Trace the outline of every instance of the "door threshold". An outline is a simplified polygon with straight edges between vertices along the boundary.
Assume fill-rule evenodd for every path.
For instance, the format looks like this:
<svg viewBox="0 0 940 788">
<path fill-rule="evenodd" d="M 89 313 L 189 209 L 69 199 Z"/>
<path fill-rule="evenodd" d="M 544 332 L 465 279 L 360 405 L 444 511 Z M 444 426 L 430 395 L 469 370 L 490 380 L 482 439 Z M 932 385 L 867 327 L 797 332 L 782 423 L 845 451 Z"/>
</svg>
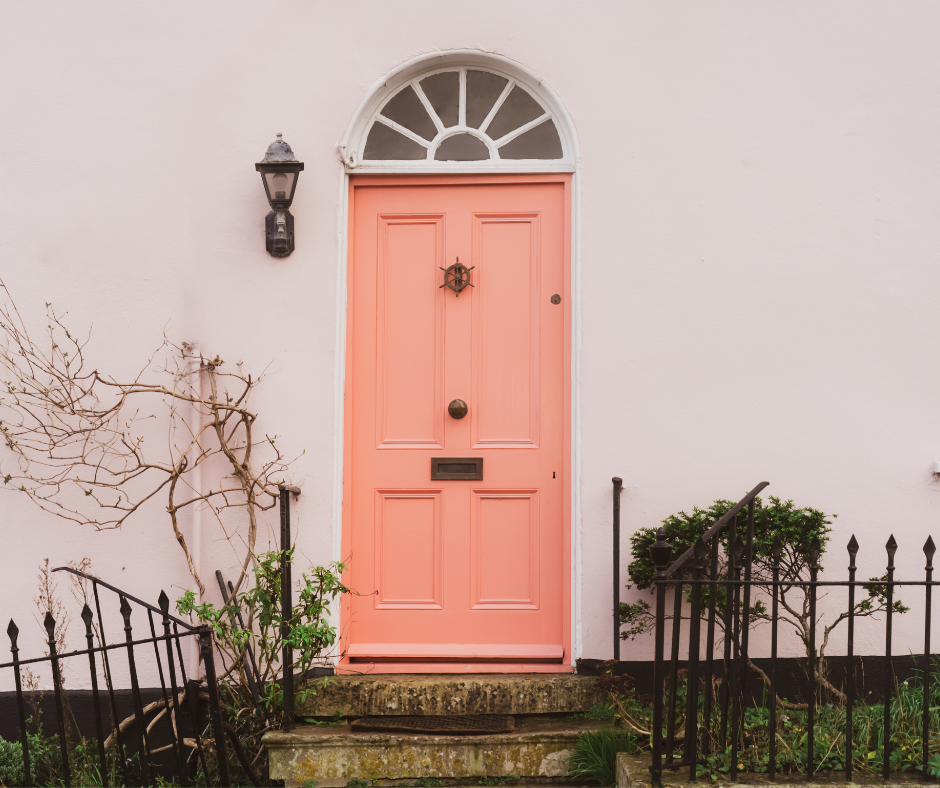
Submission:
<svg viewBox="0 0 940 788">
<path fill-rule="evenodd" d="M 337 674 L 350 675 L 395 674 L 469 674 L 492 673 L 574 673 L 573 665 L 568 664 L 551 663 L 461 662 L 369 662 L 359 661 L 352 663 L 344 658 L 335 668 Z"/>
</svg>

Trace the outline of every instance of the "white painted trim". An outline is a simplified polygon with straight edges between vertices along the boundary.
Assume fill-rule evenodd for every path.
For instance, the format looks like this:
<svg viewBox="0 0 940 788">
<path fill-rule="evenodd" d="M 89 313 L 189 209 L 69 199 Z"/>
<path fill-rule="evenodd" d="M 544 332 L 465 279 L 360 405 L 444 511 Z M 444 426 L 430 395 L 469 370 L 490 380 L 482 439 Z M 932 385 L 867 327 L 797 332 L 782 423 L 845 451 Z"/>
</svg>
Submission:
<svg viewBox="0 0 940 788">
<path fill-rule="evenodd" d="M 345 438 L 345 412 L 344 408 L 346 357 L 348 227 L 349 177 L 341 164 L 340 175 L 340 198 L 337 219 L 337 251 L 336 316 L 335 331 L 336 341 L 334 357 L 334 414 L 333 437 L 333 480 L 331 561 L 342 562 L 343 484 Z M 330 625 L 340 632 L 342 604 L 331 605 Z"/>
<path fill-rule="evenodd" d="M 429 151 L 428 162 L 438 166 L 441 162 L 434 161 L 434 157 L 439 146 L 446 138 L 463 134 L 467 134 L 481 140 L 486 146 L 490 153 L 491 157 L 498 158 L 498 153 L 492 139 L 486 135 L 471 127 L 457 125 L 448 129 L 436 137 L 432 143 Z M 490 160 L 478 162 L 464 162 L 467 164 L 490 164 Z M 437 167 L 432 171 L 437 172 Z"/>
<path fill-rule="evenodd" d="M 424 55 L 408 61 L 375 82 L 357 109 L 343 140 L 345 158 L 338 215 L 336 330 L 334 377 L 334 447 L 333 560 L 342 560 L 342 511 L 344 459 L 346 335 L 350 171 L 395 173 L 566 172 L 572 173 L 571 226 L 571 296 L 572 301 L 571 342 L 571 572 L 571 660 L 573 666 L 583 653 L 581 541 L 582 537 L 581 496 L 582 453 L 581 384 L 582 323 L 581 318 L 581 194 L 577 135 L 572 121 L 560 99 L 545 82 L 521 65 L 502 56 L 475 50 L 455 50 Z M 429 167 L 427 161 L 399 162 L 382 167 L 350 166 L 351 157 L 359 154 L 374 115 L 390 93 L 388 84 L 455 68 L 472 66 L 499 73 L 519 82 L 538 99 L 555 120 L 565 155 L 563 160 L 503 160 L 494 167 L 494 162 L 451 162 L 449 167 Z M 465 127 L 465 71 L 460 72 L 460 126 Z M 331 622 L 340 630 L 340 606 L 336 604 Z M 440 67 L 431 72 L 433 60 Z"/>
<path fill-rule="evenodd" d="M 430 146 L 429 142 L 421 136 L 402 126 L 396 122 L 381 115 L 376 115 L 375 122 L 381 123 L 426 148 Z"/>
<path fill-rule="evenodd" d="M 458 124 L 462 126 L 466 126 L 466 70 L 462 68 L 459 72 L 459 93 L 458 100 L 459 104 L 458 113 Z"/>
<path fill-rule="evenodd" d="M 432 120 L 439 135 L 445 128 L 440 118 L 429 101 L 420 85 L 420 81 L 416 79 L 410 83 L 413 89 Z"/>
<path fill-rule="evenodd" d="M 572 665 L 583 654 L 583 630 L 581 598 L 582 578 L 581 541 L 582 532 L 581 503 L 582 441 L 581 406 L 581 281 L 581 205 L 580 174 L 577 168 L 572 176 L 571 223 L 571 294 L 572 303 L 571 338 L 571 494 L 571 581 Z"/>
<path fill-rule="evenodd" d="M 494 145 L 497 149 L 501 147 L 519 136 L 551 119 L 551 115 L 546 113 L 531 121 L 506 134 L 502 137 L 494 141 Z"/>
<path fill-rule="evenodd" d="M 525 173 L 572 173 L 576 171 L 576 164 L 559 164 L 544 160 L 496 160 L 453 162 L 439 162 L 420 159 L 409 161 L 396 161 L 391 164 L 384 163 L 376 167 L 360 164 L 354 169 L 346 168 L 346 173 L 371 173 L 404 174 L 411 173 L 438 174 L 485 173 L 502 174 Z"/>
<path fill-rule="evenodd" d="M 510 79 L 507 83 L 502 92 L 487 115 L 484 119 L 479 128 L 482 133 L 486 133 L 489 126 L 496 114 L 502 106 L 509 94 L 516 85 L 515 80 Z"/>
<path fill-rule="evenodd" d="M 574 171 L 577 155 L 576 137 L 573 123 L 558 96 L 544 80 L 517 62 L 503 56 L 467 49 L 428 53 L 410 60 L 394 69 L 386 76 L 375 81 L 355 111 L 343 141 L 347 171 L 396 172 L 432 171 L 437 172 L 569 172 Z M 442 72 L 457 71 L 459 75 L 459 124 L 465 128 L 466 72 L 467 68 L 484 70 L 494 73 L 523 88 L 538 102 L 555 123 L 561 141 L 563 157 L 556 160 L 514 160 L 492 159 L 484 162 L 384 161 L 368 163 L 362 158 L 369 129 L 388 100 L 402 90 L 427 76 Z M 504 100 L 511 88 L 508 83 L 499 99 Z M 486 120 L 490 121 L 494 108 Z"/>
</svg>

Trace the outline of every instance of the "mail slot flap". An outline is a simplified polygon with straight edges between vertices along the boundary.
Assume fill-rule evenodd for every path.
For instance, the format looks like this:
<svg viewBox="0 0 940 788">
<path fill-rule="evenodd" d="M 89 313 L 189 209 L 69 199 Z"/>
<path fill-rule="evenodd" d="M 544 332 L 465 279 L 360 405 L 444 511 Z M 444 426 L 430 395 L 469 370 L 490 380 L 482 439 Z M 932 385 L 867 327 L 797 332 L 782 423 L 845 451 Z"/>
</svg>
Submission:
<svg viewBox="0 0 940 788">
<path fill-rule="evenodd" d="M 483 480 L 483 458 L 479 457 L 469 458 L 443 458 L 437 457 L 431 459 L 431 480 Z"/>
</svg>

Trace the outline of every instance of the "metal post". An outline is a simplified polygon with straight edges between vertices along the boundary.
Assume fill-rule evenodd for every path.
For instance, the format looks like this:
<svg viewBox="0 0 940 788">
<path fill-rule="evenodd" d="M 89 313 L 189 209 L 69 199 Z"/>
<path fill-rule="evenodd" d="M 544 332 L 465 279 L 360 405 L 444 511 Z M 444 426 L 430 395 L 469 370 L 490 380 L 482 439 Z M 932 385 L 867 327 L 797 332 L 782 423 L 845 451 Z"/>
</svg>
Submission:
<svg viewBox="0 0 940 788">
<path fill-rule="evenodd" d="M 652 727 L 652 763 L 650 769 L 653 788 L 662 788 L 662 748 L 664 691 L 664 650 L 665 608 L 666 578 L 665 571 L 672 554 L 672 548 L 665 540 L 665 531 L 661 527 L 657 532 L 657 541 L 650 549 L 650 555 L 656 567 L 656 572 L 653 580 L 656 590 L 656 620 L 653 683 L 654 705 Z"/>
<path fill-rule="evenodd" d="M 891 734 L 890 718 L 892 691 L 894 683 L 894 673 L 892 659 L 892 629 L 894 558 L 897 548 L 896 541 L 892 533 L 886 545 L 886 551 L 888 556 L 886 596 L 886 637 L 885 656 L 886 662 L 884 684 L 884 695 L 883 699 L 884 707 L 883 767 L 882 772 L 883 780 L 887 781 L 890 771 Z"/>
<path fill-rule="evenodd" d="M 199 635 L 201 655 L 206 671 L 206 679 L 210 703 L 210 712 L 216 747 L 217 763 L 221 785 L 226 786 L 232 785 L 229 774 L 226 748 L 225 744 L 220 700 L 212 647 L 212 636 L 208 627 L 203 627 Z"/>
<path fill-rule="evenodd" d="M 809 648 L 810 654 L 810 696 L 808 700 L 808 710 L 807 714 L 808 722 L 807 749 L 807 777 L 811 778 L 815 772 L 814 759 L 814 738 L 816 695 L 816 644 L 815 646 L 817 589 L 816 583 L 818 578 L 818 560 L 820 553 L 820 544 L 818 538 L 814 538 L 810 550 L 810 617 L 809 622 L 810 630 L 809 634 L 810 642 Z"/>
<path fill-rule="evenodd" d="M 857 540 L 853 534 L 847 546 L 850 557 L 849 570 L 849 591 L 847 645 L 847 684 L 846 719 L 846 754 L 845 769 L 846 779 L 849 783 L 852 779 L 853 761 L 853 710 L 856 691 L 855 682 L 854 642 L 856 565 L 855 561 L 859 546 Z"/>
<path fill-rule="evenodd" d="M 925 640 L 923 660 L 923 709 L 922 732 L 922 773 L 926 778 L 929 753 L 929 743 L 930 735 L 929 722 L 930 700 L 930 670 L 931 648 L 930 640 L 931 628 L 931 608 L 932 574 L 933 570 L 932 561 L 936 550 L 932 537 L 929 536 L 923 548 L 927 561 L 926 565 L 925 608 Z"/>
<path fill-rule="evenodd" d="M 146 727 L 143 723 L 144 718 L 142 701 L 137 674 L 133 643 L 132 628 L 130 622 L 131 608 L 125 596 L 121 595 L 120 611 L 124 620 L 124 624 L 133 702 L 136 717 L 142 723 L 134 726 L 138 733 L 138 741 L 140 749 L 141 769 L 144 781 L 146 782 L 149 770 L 150 749 Z"/>
<path fill-rule="evenodd" d="M 181 740 L 181 719 L 179 713 L 179 705 L 178 688 L 170 635 L 169 608 L 169 598 L 162 589 L 157 601 L 161 610 L 163 631 L 164 635 L 170 685 L 170 696 L 166 708 L 168 717 L 170 721 L 170 731 L 174 746 L 174 753 L 182 786 L 188 786 L 188 777 L 185 767 L 185 757 Z"/>
<path fill-rule="evenodd" d="M 93 614 L 86 602 L 82 610 L 81 615 L 86 627 L 86 639 L 89 661 L 89 666 L 92 688 L 93 707 L 95 718 L 98 751 L 102 780 L 107 779 L 107 768 L 100 703 L 98 695 L 98 688 L 96 664 L 94 654 L 94 642 L 92 624 Z"/>
<path fill-rule="evenodd" d="M 696 780 L 698 733 L 697 723 L 698 701 L 701 607 L 702 581 L 706 548 L 700 536 L 694 545 L 693 562 L 693 581 L 690 620 L 686 719 L 684 761 L 689 764 L 689 782 Z"/>
<path fill-rule="evenodd" d="M 10 639 L 17 701 L 17 707 L 20 725 L 21 744 L 25 774 L 25 786 L 32 786 L 26 717 L 19 664 L 17 642 L 19 631 L 12 618 L 8 626 L 7 633 Z"/>
<path fill-rule="evenodd" d="M 703 714 L 703 727 L 705 734 L 703 741 L 703 754 L 709 754 L 711 750 L 711 722 L 714 694 L 713 690 L 714 648 L 716 621 L 716 611 L 718 588 L 718 539 L 713 537 L 710 547 L 709 592 L 709 609 L 706 642 L 705 692 Z"/>
<path fill-rule="evenodd" d="M 666 764 L 671 765 L 674 760 L 676 710 L 677 704 L 678 670 L 681 621 L 682 584 L 678 583 L 673 586 L 674 595 L 673 602 L 673 612 L 671 636 L 669 689 L 669 700 L 667 721 Z"/>
<path fill-rule="evenodd" d="M 67 722 L 65 718 L 58 658 L 55 640 L 55 622 L 51 612 L 47 611 L 44 620 L 44 625 L 49 638 L 48 642 L 53 676 L 55 705 L 58 718 L 58 730 L 64 777 L 63 786 L 71 786 L 71 778 L 66 730 Z"/>
<path fill-rule="evenodd" d="M 612 477 L 613 487 L 613 658 L 619 662 L 620 658 L 620 564 L 620 501 L 622 490 L 622 477 Z"/>
<path fill-rule="evenodd" d="M 292 611 L 291 555 L 289 490 L 282 486 L 280 490 L 281 548 L 281 610 L 282 622 L 281 626 L 282 646 L 282 688 L 284 713 L 283 730 L 288 731 L 294 729 L 294 703 L 293 658 L 292 648 L 288 641 Z"/>
<path fill-rule="evenodd" d="M 768 727 L 769 749 L 768 777 L 772 782 L 775 778 L 776 764 L 776 734 L 777 728 L 776 703 L 776 677 L 778 642 L 779 581 L 779 569 L 782 552 L 782 543 L 778 533 L 774 538 L 772 545 L 772 559 L 773 563 L 772 576 L 772 606 L 771 623 L 772 627 L 771 638 L 770 694 L 769 705 L 769 718 Z"/>
<path fill-rule="evenodd" d="M 744 547 L 743 541 L 739 535 L 735 540 L 732 549 L 734 576 L 733 597 L 732 642 L 733 653 L 730 662 L 729 688 L 731 708 L 731 732 L 729 778 L 736 781 L 738 771 L 738 754 L 743 711 L 741 701 L 739 668 L 741 612 L 741 589 L 740 585 Z"/>
</svg>

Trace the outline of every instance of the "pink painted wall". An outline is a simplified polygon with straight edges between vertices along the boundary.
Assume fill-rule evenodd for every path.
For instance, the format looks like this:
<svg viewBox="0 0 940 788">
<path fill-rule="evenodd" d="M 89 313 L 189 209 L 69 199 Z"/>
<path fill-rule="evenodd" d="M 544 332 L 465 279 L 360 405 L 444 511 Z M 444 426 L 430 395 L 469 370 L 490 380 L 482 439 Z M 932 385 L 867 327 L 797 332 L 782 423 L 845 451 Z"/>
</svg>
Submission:
<svg viewBox="0 0 940 788">
<path fill-rule="evenodd" d="M 881 574 L 887 534 L 896 532 L 901 572 L 921 571 L 921 544 L 939 520 L 940 486 L 929 467 L 940 455 L 940 379 L 933 339 L 940 288 L 940 62 L 935 39 L 940 9 L 931 3 L 661 3 L 479 2 L 462 6 L 419 0 L 388 3 L 88 3 L 4 3 L 0 10 L 0 272 L 27 316 L 41 327 L 43 302 L 52 301 L 76 327 L 94 323 L 93 354 L 102 367 L 131 369 L 158 343 L 162 332 L 257 371 L 271 363 L 272 376 L 256 397 L 266 431 L 280 435 L 285 452 L 306 452 L 295 467 L 305 492 L 295 509 L 301 551 L 314 562 L 330 560 L 337 544 L 338 392 L 337 284 L 343 173 L 336 151 L 358 104 L 373 81 L 415 55 L 438 49 L 480 48 L 514 59 L 545 78 L 563 100 L 576 126 L 580 149 L 580 266 L 579 405 L 575 656 L 610 656 L 610 476 L 623 476 L 625 531 L 717 497 L 736 498 L 764 478 L 776 493 L 838 514 L 834 554 L 854 531 L 862 544 L 859 574 Z M 28 648 L 39 648 L 39 627 L 30 623 L 36 567 L 47 556 L 55 565 L 87 554 L 102 577 L 147 599 L 189 586 L 185 566 L 159 505 L 117 533 L 88 533 L 43 515 L 15 496 L 0 496 L 4 560 L 2 616 L 18 619 Z M 295 201 L 297 252 L 280 262 L 265 253 L 261 225 L 267 207 L 254 165 L 279 130 L 306 163 Z M 233 555 L 207 526 L 202 547 L 203 570 L 232 572 Z M 897 624 L 902 637 L 919 632 L 916 599 L 913 613 Z M 650 648 L 638 642 L 624 656 L 645 658 Z"/>
</svg>

